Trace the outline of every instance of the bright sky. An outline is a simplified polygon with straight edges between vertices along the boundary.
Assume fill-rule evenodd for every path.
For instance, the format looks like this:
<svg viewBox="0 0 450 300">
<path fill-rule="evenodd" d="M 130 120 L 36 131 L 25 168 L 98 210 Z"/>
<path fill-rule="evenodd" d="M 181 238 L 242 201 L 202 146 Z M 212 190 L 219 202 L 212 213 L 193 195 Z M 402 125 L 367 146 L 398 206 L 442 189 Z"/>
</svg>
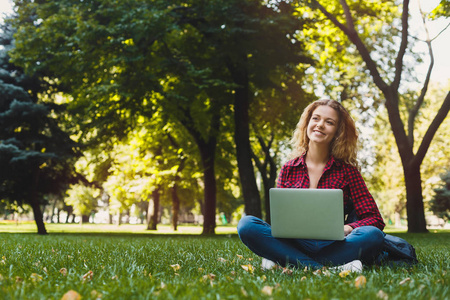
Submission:
<svg viewBox="0 0 450 300">
<path fill-rule="evenodd" d="M 450 44 L 450 27 L 438 36 L 438 38 L 432 42 L 432 44 L 435 61 L 432 74 L 432 81 L 439 81 L 445 84 L 450 80 L 450 58 L 449 54 Z M 440 0 L 411 0 L 410 5 L 410 11 L 412 18 L 410 21 L 410 29 L 411 35 L 417 33 L 419 38 L 425 39 L 425 34 L 419 12 L 418 3 L 420 1 L 423 12 L 430 12 L 439 4 Z M 450 23 L 450 18 L 437 21 L 429 22 L 430 37 L 433 38 Z M 12 0 L 0 0 L 0 23 L 3 18 L 3 13 L 10 13 L 12 9 Z M 425 77 L 429 61 L 425 56 L 425 63 L 422 65 L 417 67 L 416 70 Z M 426 44 L 421 42 L 421 51 L 427 51 Z"/>
</svg>

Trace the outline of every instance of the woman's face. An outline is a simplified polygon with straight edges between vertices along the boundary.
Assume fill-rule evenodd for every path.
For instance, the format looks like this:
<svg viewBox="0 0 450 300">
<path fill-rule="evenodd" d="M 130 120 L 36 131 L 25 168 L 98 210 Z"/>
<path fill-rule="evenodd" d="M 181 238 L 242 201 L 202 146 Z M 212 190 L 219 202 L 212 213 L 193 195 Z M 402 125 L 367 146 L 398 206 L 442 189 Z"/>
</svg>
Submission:
<svg viewBox="0 0 450 300">
<path fill-rule="evenodd" d="M 319 105 L 313 112 L 308 124 L 307 129 L 307 135 L 311 143 L 316 143 L 320 144 L 329 145 L 332 141 L 337 131 L 339 119 L 337 111 L 331 107 L 326 105 Z"/>
</svg>

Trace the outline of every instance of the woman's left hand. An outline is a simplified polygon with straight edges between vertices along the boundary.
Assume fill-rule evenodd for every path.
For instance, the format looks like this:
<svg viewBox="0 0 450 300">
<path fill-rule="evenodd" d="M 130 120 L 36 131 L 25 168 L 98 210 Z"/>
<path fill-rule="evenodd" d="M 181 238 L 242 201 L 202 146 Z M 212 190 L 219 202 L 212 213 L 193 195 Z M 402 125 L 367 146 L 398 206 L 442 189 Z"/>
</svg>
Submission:
<svg viewBox="0 0 450 300">
<path fill-rule="evenodd" d="M 348 225 L 344 225 L 344 235 L 346 236 L 352 232 L 353 231 L 353 227 L 352 227 Z"/>
</svg>

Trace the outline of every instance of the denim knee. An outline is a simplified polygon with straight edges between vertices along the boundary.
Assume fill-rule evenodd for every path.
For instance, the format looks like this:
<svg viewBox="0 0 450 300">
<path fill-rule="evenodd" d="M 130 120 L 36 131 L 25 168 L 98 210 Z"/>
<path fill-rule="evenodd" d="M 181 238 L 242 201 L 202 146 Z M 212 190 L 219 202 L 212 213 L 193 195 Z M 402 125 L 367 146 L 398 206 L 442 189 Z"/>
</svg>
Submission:
<svg viewBox="0 0 450 300">
<path fill-rule="evenodd" d="M 369 240 L 373 247 L 381 246 L 383 244 L 384 240 L 385 233 L 376 227 L 372 226 L 363 226 L 358 228 L 360 229 L 358 230 L 363 231 L 363 232 L 367 238 L 366 242 L 367 240 L 368 242 Z"/>
<path fill-rule="evenodd" d="M 242 217 L 238 223 L 237 227 L 237 231 L 239 235 L 239 236 L 244 235 L 246 235 L 251 228 L 252 226 L 250 225 L 254 224 L 257 218 L 253 216 L 249 215 L 245 215 L 247 216 Z"/>
</svg>

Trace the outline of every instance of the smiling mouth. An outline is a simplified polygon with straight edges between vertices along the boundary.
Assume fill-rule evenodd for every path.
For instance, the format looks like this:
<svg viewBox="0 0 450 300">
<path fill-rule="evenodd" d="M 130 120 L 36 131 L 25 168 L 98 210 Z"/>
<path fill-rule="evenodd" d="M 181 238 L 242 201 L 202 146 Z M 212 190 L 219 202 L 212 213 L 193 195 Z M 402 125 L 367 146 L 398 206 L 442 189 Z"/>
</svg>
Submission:
<svg viewBox="0 0 450 300">
<path fill-rule="evenodd" d="M 320 131 L 316 130 L 312 131 L 315 133 L 317 133 L 323 135 L 324 135 L 324 133 Z"/>
</svg>

